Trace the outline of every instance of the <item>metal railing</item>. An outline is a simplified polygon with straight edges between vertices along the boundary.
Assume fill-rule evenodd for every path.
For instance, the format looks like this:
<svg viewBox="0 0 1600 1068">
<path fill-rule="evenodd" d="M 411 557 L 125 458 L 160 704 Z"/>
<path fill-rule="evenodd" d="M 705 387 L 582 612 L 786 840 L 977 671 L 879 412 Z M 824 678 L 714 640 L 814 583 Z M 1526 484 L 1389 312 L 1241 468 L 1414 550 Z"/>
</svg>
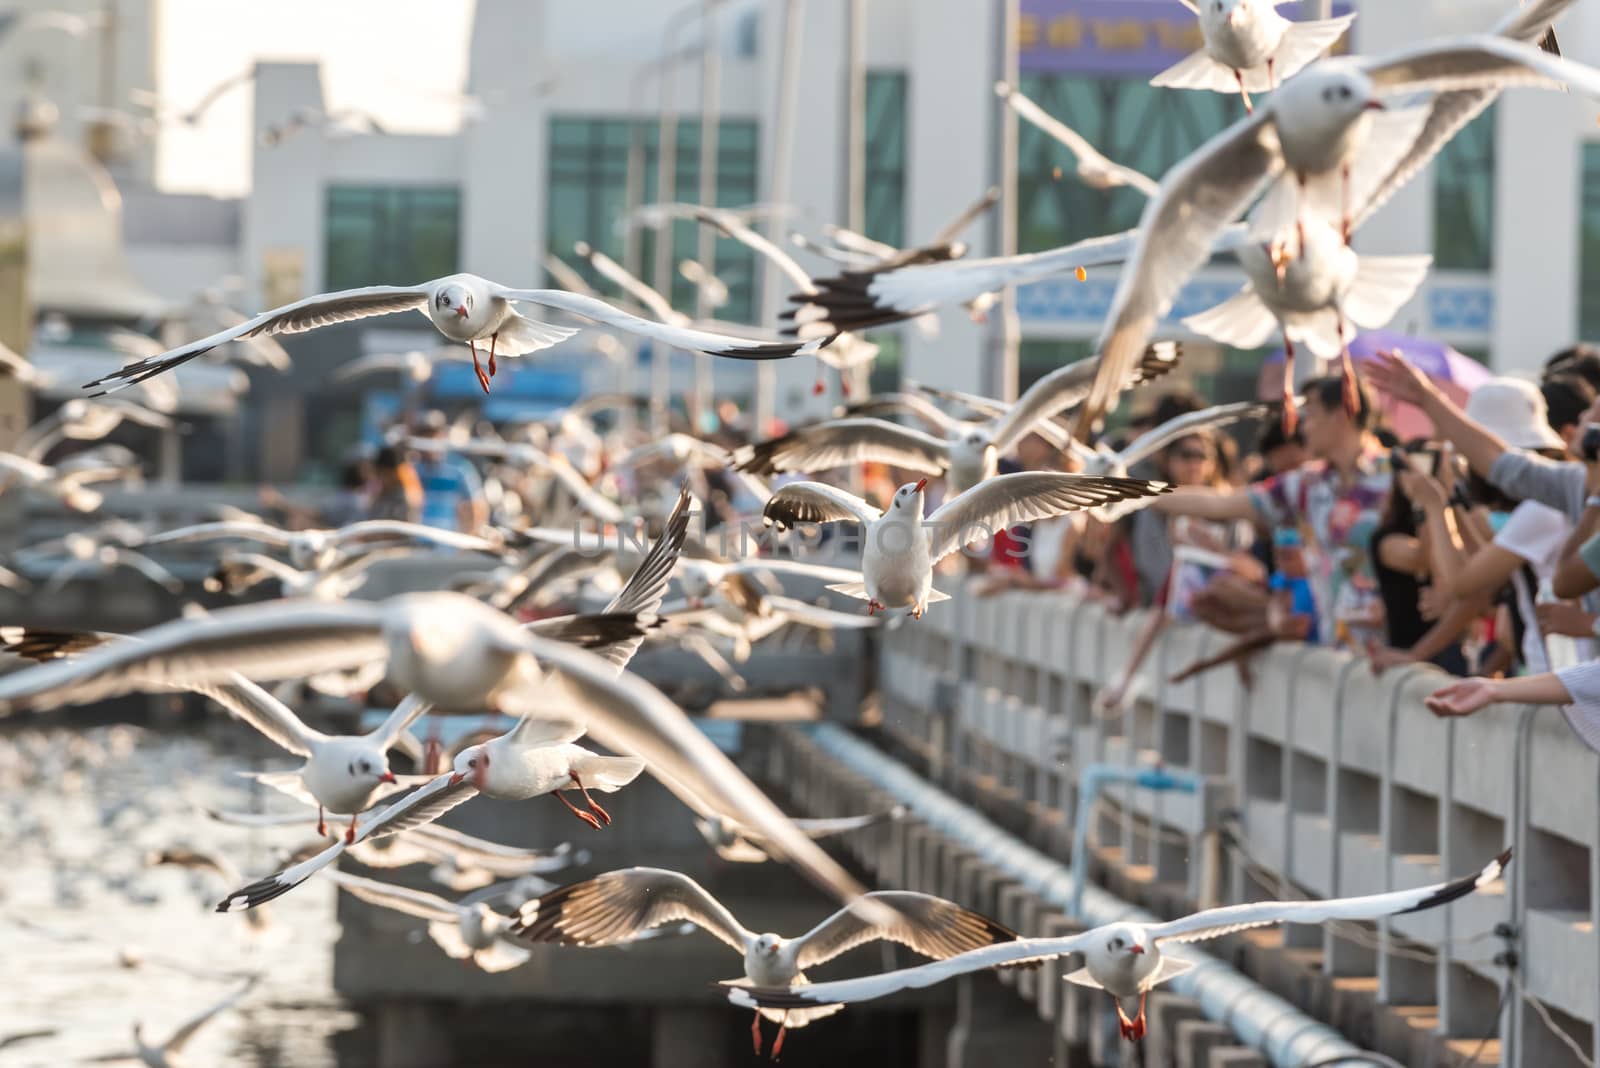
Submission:
<svg viewBox="0 0 1600 1068">
<path fill-rule="evenodd" d="M 1375 931 L 1288 929 L 1286 947 L 1320 948 L 1329 975 L 1375 977 L 1381 1004 L 1433 1006 L 1439 1035 L 1481 1037 L 1499 1012 L 1502 1064 L 1524 1068 L 1564 1068 L 1592 1061 L 1600 1002 L 1600 848 L 1600 760 L 1572 733 L 1557 710 L 1496 706 L 1465 720 L 1440 720 L 1426 711 L 1421 700 L 1446 677 L 1420 667 L 1373 677 L 1364 662 L 1342 652 L 1301 645 L 1280 645 L 1255 657 L 1248 688 L 1233 667 L 1218 668 L 1177 685 L 1165 680 L 1233 639 L 1200 626 L 1169 625 L 1120 711 L 1106 716 L 1095 707 L 1095 694 L 1122 672 L 1144 616 L 1115 617 L 1098 606 L 1051 594 L 1010 593 L 983 600 L 952 589 L 957 597 L 920 621 L 885 634 L 879 678 L 884 725 L 925 760 L 933 777 L 947 783 L 983 781 L 987 795 L 1011 799 L 1042 828 L 1063 834 L 1077 817 L 1079 779 L 1090 765 L 1159 766 L 1200 777 L 1202 788 L 1191 794 L 1108 784 L 1089 823 L 1099 844 L 1115 847 L 1122 867 L 1144 867 L 1198 904 L 1266 896 L 1347 896 L 1425 883 L 1474 869 L 1509 844 L 1517 853 L 1505 883 L 1435 912 L 1397 918 Z"/>
</svg>

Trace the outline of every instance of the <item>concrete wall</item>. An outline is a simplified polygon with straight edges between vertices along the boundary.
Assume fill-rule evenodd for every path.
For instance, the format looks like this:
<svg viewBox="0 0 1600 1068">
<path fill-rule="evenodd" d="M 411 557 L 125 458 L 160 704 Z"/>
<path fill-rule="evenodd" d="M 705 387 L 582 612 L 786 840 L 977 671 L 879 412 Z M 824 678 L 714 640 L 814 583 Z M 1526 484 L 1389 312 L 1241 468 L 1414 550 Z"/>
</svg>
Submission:
<svg viewBox="0 0 1600 1068">
<path fill-rule="evenodd" d="M 1507 945 L 1487 932 L 1508 921 L 1516 931 L 1521 988 L 1542 1001 L 1589 1050 L 1600 1011 L 1600 945 L 1596 941 L 1600 760 L 1575 737 L 1557 711 L 1495 707 L 1466 720 L 1437 720 L 1420 703 L 1445 677 L 1429 668 L 1372 676 L 1362 661 L 1318 647 L 1283 647 L 1256 658 L 1249 689 L 1229 667 L 1176 686 L 1163 680 L 1228 643 L 1226 636 L 1197 627 L 1171 627 L 1151 657 L 1127 713 L 1107 720 L 1092 707 L 1095 692 L 1119 673 L 1143 619 L 1111 617 L 1098 607 L 1051 595 L 1012 594 L 988 599 L 961 597 L 886 637 L 880 678 L 886 727 L 964 782 L 982 780 L 1047 826 L 1070 826 L 1077 770 L 1092 762 L 1153 762 L 1194 771 L 1235 794 L 1243 853 L 1231 853 L 1219 879 L 1203 878 L 1199 842 L 1214 825 L 1201 804 L 1180 795 L 1117 792 L 1095 822 L 1099 842 L 1132 879 L 1168 885 L 1192 903 L 1214 893 L 1229 901 L 1279 893 L 1248 874 L 1244 855 L 1315 897 L 1365 894 L 1430 882 L 1476 869 L 1506 845 L 1517 851 L 1506 882 L 1436 912 L 1396 920 L 1368 946 L 1313 929 L 1285 937 L 1285 945 L 1319 952 L 1321 972 L 1371 987 L 1381 1005 L 1412 1006 L 1411 1039 L 1479 1038 L 1494 1018 L 1507 973 L 1492 960 Z M 1505 1065 L 1558 1068 L 1577 1064 L 1525 1000 L 1511 997 L 1502 1029 Z"/>
</svg>

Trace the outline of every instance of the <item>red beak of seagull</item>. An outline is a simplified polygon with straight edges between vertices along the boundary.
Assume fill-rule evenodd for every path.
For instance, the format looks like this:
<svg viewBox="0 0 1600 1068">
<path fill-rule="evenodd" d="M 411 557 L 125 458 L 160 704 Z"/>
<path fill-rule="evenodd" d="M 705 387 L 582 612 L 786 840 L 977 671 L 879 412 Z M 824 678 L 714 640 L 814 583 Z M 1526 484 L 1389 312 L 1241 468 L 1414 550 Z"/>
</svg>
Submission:
<svg viewBox="0 0 1600 1068">
<path fill-rule="evenodd" d="M 387 771 L 379 777 L 379 782 L 384 783 L 393 784 L 397 782 L 396 777 L 392 771 Z"/>
<path fill-rule="evenodd" d="M 465 305 L 460 305 L 454 309 L 458 318 L 466 318 L 469 313 Z"/>
<path fill-rule="evenodd" d="M 1130 946 L 1129 953 L 1136 955 L 1144 955 L 1145 949 L 1141 946 L 1136 944 Z"/>
<path fill-rule="evenodd" d="M 1374 98 L 1367 101 L 1364 106 L 1364 110 L 1373 111 L 1383 111 L 1387 110 L 1386 105 L 1380 100 Z"/>
<path fill-rule="evenodd" d="M 453 773 L 450 777 L 449 784 L 451 786 L 459 785 L 466 777 L 460 773 Z"/>
<path fill-rule="evenodd" d="M 927 484 L 928 480 L 925 476 L 917 482 L 914 489 L 918 492 L 923 492 Z"/>
</svg>

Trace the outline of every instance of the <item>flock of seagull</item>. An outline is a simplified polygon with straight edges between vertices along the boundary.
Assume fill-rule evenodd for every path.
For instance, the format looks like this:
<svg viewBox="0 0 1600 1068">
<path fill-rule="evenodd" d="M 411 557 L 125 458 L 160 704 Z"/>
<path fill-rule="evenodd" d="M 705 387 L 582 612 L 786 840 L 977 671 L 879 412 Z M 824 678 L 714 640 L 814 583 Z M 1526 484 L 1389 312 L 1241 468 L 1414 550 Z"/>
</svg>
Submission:
<svg viewBox="0 0 1600 1068">
<path fill-rule="evenodd" d="M 240 877 L 215 910 L 251 912 L 300 886 L 346 854 L 376 869 L 426 862 L 457 900 L 331 870 L 325 876 L 353 895 L 420 919 L 443 952 L 491 972 L 516 967 L 536 944 L 619 945 L 691 923 L 741 953 L 744 974 L 725 991 L 730 1002 L 757 1010 L 751 1036 L 759 1054 L 762 1018 L 778 1023 L 778 1035 L 847 1004 L 973 972 L 1084 954 L 1085 968 L 1066 977 L 1109 992 L 1130 1040 L 1144 1035 L 1144 995 L 1190 965 L 1162 949 L 1264 924 L 1368 920 L 1444 905 L 1499 878 L 1509 852 L 1472 875 L 1427 887 L 1331 902 L 1256 902 L 1153 925 L 1116 924 L 1055 939 L 1023 939 L 988 918 L 926 894 L 869 892 L 819 842 L 905 812 L 808 823 L 788 817 L 670 700 L 628 668 L 641 643 L 667 634 L 732 670 L 753 644 L 789 624 L 819 629 L 907 624 L 945 596 L 932 585 L 940 561 L 1008 526 L 1083 511 L 1113 519 L 1169 490 L 1127 472 L 1163 445 L 1197 429 L 1266 415 L 1266 405 L 1229 405 L 1182 417 L 1114 451 L 1093 433 L 1121 393 L 1170 372 L 1183 350 L 1152 335 L 1186 280 L 1214 253 L 1236 255 L 1249 281 L 1235 297 L 1185 324 L 1216 340 L 1251 348 L 1278 330 L 1288 349 L 1282 419 L 1294 420 L 1292 360 L 1299 344 L 1320 360 L 1339 357 L 1354 401 L 1348 342 L 1356 328 L 1382 326 L 1423 281 L 1429 258 L 1357 256 L 1350 236 L 1505 87 L 1530 86 L 1600 97 L 1600 72 L 1559 57 L 1550 25 L 1573 0 L 1521 4 L 1488 34 L 1421 43 L 1388 55 L 1320 58 L 1352 22 L 1288 23 L 1262 0 L 1202 0 L 1195 6 L 1206 48 L 1156 79 L 1172 88 L 1242 93 L 1251 111 L 1158 179 L 1113 162 L 1006 84 L 996 92 L 1075 155 L 1081 181 L 1136 189 L 1149 199 L 1138 229 L 1035 254 L 971 260 L 955 237 L 991 195 L 927 247 L 891 250 L 837 228 L 805 246 L 842 264 L 837 276 L 815 279 L 738 213 L 685 205 L 657 210 L 713 227 L 774 261 L 797 288 L 785 339 L 688 319 L 594 248 L 578 253 L 645 310 L 641 316 L 573 288 L 519 289 L 470 275 L 312 296 L 127 363 L 32 434 L 27 451 L 0 456 L 4 478 L 90 515 L 102 502 L 85 484 L 127 473 L 126 457 L 44 463 L 60 440 L 94 441 L 125 419 L 162 418 L 115 394 L 220 348 L 400 311 L 421 311 L 454 348 L 349 365 L 344 376 L 398 371 L 420 383 L 440 358 L 469 358 L 486 393 L 501 361 L 549 349 L 584 328 L 530 316 L 542 307 L 671 348 L 748 361 L 812 357 L 843 372 L 877 354 L 862 332 L 962 303 L 980 315 L 1001 288 L 1053 274 L 1122 265 L 1096 358 L 1046 375 L 1014 403 L 927 389 L 866 398 L 827 419 L 735 451 L 683 434 L 625 450 L 599 432 L 595 417 L 612 399 L 595 398 L 508 439 L 482 428 L 411 443 L 475 456 L 543 487 L 514 521 L 461 535 L 389 519 L 292 532 L 243 515 L 157 534 L 105 525 L 34 549 L 33 558 L 153 570 L 160 546 L 222 543 L 210 588 L 234 594 L 276 580 L 284 596 L 185 616 L 131 636 L 8 628 L 6 651 L 40 663 L 0 677 L 0 714 L 40 711 L 138 692 L 199 692 L 305 763 L 260 781 L 300 800 L 320 842 L 261 878 Z M 752 932 L 687 875 L 635 867 L 553 889 L 542 878 L 573 860 L 471 839 L 434 822 L 479 795 L 518 802 L 549 794 L 591 830 L 612 823 L 600 795 L 623 789 L 648 772 L 693 811 L 709 846 L 729 860 L 787 862 L 845 906 L 799 938 Z M 774 528 L 850 523 L 861 533 L 858 566 L 774 558 L 726 559 L 688 541 L 690 515 L 712 472 L 731 479 Z M 441 549 L 493 558 L 453 588 L 353 600 L 374 562 Z M 360 694 L 383 680 L 405 696 L 372 732 L 342 737 L 311 729 L 287 703 L 298 687 Z M 905 944 L 935 963 L 861 979 L 808 983 L 805 970 L 876 938 Z M 884 510 L 826 481 L 765 482 L 868 461 L 920 475 L 895 489 Z M 475 736 L 438 768 L 439 742 L 417 742 L 418 723 L 489 712 L 511 718 L 504 733 Z M 1085 471 L 999 473 L 999 460 L 1031 433 L 1079 456 Z M 635 554 L 579 552 L 575 531 L 604 532 L 647 517 L 657 535 Z M 672 473 L 659 508 L 619 490 L 628 470 Z M 866 603 L 864 615 L 822 607 L 784 589 L 795 578 Z M 573 590 L 594 609 L 523 623 L 517 614 Z M 424 774 L 397 776 L 388 755 L 405 749 Z M 139 1044 L 147 1064 L 175 1063 L 168 1053 Z M 944 480 L 943 503 L 928 511 L 931 479 Z M 485 883 L 527 879 L 486 896 Z"/>
</svg>

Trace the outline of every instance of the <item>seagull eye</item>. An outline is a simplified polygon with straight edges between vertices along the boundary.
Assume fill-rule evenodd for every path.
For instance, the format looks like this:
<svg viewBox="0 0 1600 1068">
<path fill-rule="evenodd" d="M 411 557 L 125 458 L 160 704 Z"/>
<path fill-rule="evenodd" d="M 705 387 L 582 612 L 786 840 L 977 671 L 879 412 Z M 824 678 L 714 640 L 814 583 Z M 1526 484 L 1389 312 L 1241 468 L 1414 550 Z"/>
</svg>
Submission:
<svg viewBox="0 0 1600 1068">
<path fill-rule="evenodd" d="M 1352 91 L 1347 85 L 1339 88 L 1339 96 L 1343 99 L 1349 99 L 1352 95 Z"/>
</svg>

